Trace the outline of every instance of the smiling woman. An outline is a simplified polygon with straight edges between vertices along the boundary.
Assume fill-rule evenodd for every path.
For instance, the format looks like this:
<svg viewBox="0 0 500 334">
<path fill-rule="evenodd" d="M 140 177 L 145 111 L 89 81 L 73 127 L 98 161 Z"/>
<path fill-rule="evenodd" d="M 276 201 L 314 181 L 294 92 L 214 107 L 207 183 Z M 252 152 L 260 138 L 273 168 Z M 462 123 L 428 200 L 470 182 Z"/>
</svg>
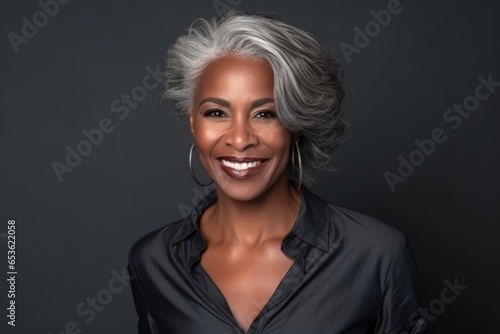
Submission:
<svg viewBox="0 0 500 334">
<path fill-rule="evenodd" d="M 190 168 L 195 182 L 206 187 L 193 174 L 192 155 L 196 147 L 202 165 L 216 187 L 185 217 L 148 234 L 135 243 L 129 254 L 129 269 L 133 294 L 139 318 L 139 333 L 383 333 L 418 332 L 424 321 L 418 314 L 416 269 L 406 239 L 399 231 L 371 217 L 327 203 L 309 190 L 315 169 L 331 169 L 331 153 L 349 132 L 340 106 L 344 96 L 339 65 L 312 36 L 288 24 L 267 15 L 230 12 L 223 17 L 209 21 L 197 20 L 186 33 L 179 38 L 166 55 L 164 97 L 171 102 L 175 113 L 189 125 L 194 141 L 189 154 Z"/>
</svg>

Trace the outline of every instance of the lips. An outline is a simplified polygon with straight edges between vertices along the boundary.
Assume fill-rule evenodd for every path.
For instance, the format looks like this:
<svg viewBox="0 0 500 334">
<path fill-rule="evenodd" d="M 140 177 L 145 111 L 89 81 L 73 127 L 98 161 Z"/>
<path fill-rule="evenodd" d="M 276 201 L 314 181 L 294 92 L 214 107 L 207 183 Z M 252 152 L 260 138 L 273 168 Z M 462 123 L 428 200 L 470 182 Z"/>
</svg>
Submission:
<svg viewBox="0 0 500 334">
<path fill-rule="evenodd" d="M 225 166 L 238 170 L 245 170 L 249 168 L 253 168 L 261 164 L 263 160 L 257 160 L 245 162 L 239 162 L 222 159 L 221 161 Z"/>
<path fill-rule="evenodd" d="M 223 171 L 229 176 L 236 179 L 246 179 L 251 177 L 254 175 L 267 163 L 268 159 L 257 158 L 253 157 L 221 157 L 217 159 Z"/>
</svg>

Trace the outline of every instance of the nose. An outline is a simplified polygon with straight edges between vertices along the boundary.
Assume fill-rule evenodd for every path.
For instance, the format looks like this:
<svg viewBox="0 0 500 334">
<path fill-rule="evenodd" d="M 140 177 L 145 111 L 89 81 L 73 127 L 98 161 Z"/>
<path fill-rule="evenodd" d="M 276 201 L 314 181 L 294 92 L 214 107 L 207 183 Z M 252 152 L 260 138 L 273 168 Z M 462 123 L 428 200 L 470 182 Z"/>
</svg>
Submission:
<svg viewBox="0 0 500 334">
<path fill-rule="evenodd" d="M 257 135 L 248 122 L 248 120 L 239 118 L 241 119 L 233 119 L 225 136 L 225 144 L 233 147 L 239 151 L 243 151 L 249 147 L 257 145 L 259 142 Z"/>
</svg>

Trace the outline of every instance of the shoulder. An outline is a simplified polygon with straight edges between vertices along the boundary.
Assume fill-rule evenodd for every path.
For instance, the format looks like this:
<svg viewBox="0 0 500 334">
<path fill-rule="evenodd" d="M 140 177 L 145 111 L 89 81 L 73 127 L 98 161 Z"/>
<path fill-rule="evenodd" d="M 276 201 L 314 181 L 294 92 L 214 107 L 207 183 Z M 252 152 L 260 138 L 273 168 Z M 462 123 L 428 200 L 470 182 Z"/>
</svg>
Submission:
<svg viewBox="0 0 500 334">
<path fill-rule="evenodd" d="M 307 229 L 310 233 L 314 234 L 316 239 L 323 243 L 325 242 L 329 244 L 329 248 L 336 247 L 341 243 L 343 249 L 347 248 L 356 248 L 356 250 L 377 251 L 389 251 L 400 248 L 405 242 L 405 237 L 401 231 L 378 219 L 368 215 L 330 203 L 305 187 L 303 191 L 304 207 L 303 205 L 299 216 L 307 221 Z"/>
<path fill-rule="evenodd" d="M 189 221 L 184 219 L 180 219 L 169 223 L 162 227 L 152 231 L 141 237 L 136 241 L 133 244 L 130 249 L 128 255 L 130 265 L 131 264 L 139 263 L 150 258 L 156 254 L 161 254 L 165 253 L 165 250 L 169 248 L 171 244 L 181 239 L 190 231 Z"/>
<path fill-rule="evenodd" d="M 356 211 L 329 204 L 330 219 L 329 223 L 330 231 L 330 244 L 333 251 L 332 254 L 336 254 L 355 266 L 362 264 L 367 272 L 374 277 L 379 277 L 381 286 L 397 273 L 405 272 L 397 276 L 401 277 L 409 275 L 413 278 L 413 255 L 408 240 L 403 232 L 378 219 Z"/>
<path fill-rule="evenodd" d="M 339 250 L 343 254 L 359 255 L 361 258 L 380 259 L 384 259 L 384 263 L 395 257 L 400 253 L 407 243 L 406 238 L 403 233 L 394 227 L 374 217 L 349 209 L 338 206 L 330 203 L 309 190 L 305 188 L 304 192 L 305 206 L 306 210 L 300 215 L 307 220 L 307 234 L 302 231 L 302 235 L 311 240 L 318 245 L 328 245 L 328 249 L 335 253 L 335 249 Z M 308 235 L 314 235 L 314 239 L 309 238 Z"/>
<path fill-rule="evenodd" d="M 370 244 L 375 243 L 379 244 L 382 243 L 388 245 L 399 245 L 405 242 L 405 236 L 401 231 L 385 222 L 371 216 L 349 209 L 337 206 L 332 204 L 328 204 L 330 215 L 330 223 L 335 232 L 344 234 L 344 236 L 351 238 L 360 242 L 364 242 Z"/>
<path fill-rule="evenodd" d="M 216 193 L 215 188 L 210 188 L 205 193 L 195 192 L 195 198 L 193 201 L 193 207 L 182 207 L 182 218 L 171 222 L 153 231 L 148 233 L 139 239 L 131 246 L 128 256 L 129 265 L 144 268 L 146 265 L 151 270 L 151 264 L 172 265 L 176 265 L 185 260 L 192 250 L 188 249 L 194 245 L 198 245 L 198 238 L 192 239 L 196 242 L 185 242 L 192 238 L 198 230 L 197 223 L 203 211 L 216 201 Z M 178 258 L 182 255 L 182 259 Z"/>
<path fill-rule="evenodd" d="M 355 254 L 361 258 L 372 261 L 387 268 L 398 258 L 409 249 L 409 244 L 407 239 L 403 232 L 383 221 L 363 213 L 328 203 L 327 202 L 329 233 L 329 241 L 330 247 L 334 249 L 340 247 L 344 254 Z"/>
<path fill-rule="evenodd" d="M 361 244 L 398 244 L 404 241 L 405 237 L 399 230 L 380 220 L 366 214 L 362 213 L 330 203 L 326 200 L 310 190 L 305 188 L 303 192 L 304 196 L 306 211 L 303 216 L 319 231 L 326 232 L 326 228 L 325 224 L 328 225 L 328 231 L 329 239 L 344 239 Z"/>
</svg>

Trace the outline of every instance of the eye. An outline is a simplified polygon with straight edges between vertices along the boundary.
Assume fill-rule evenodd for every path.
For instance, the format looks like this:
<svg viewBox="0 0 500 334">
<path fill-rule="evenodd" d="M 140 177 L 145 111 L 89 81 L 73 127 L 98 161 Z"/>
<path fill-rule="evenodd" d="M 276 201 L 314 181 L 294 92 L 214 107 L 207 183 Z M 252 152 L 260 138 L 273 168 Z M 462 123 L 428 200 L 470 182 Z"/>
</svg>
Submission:
<svg viewBox="0 0 500 334">
<path fill-rule="evenodd" d="M 225 115 L 223 111 L 219 109 L 211 109 L 206 111 L 202 114 L 206 117 L 224 117 Z"/>
<path fill-rule="evenodd" d="M 257 118 L 276 118 L 276 115 L 274 111 L 268 110 L 260 110 L 262 111 L 258 111 L 255 116 Z"/>
</svg>

